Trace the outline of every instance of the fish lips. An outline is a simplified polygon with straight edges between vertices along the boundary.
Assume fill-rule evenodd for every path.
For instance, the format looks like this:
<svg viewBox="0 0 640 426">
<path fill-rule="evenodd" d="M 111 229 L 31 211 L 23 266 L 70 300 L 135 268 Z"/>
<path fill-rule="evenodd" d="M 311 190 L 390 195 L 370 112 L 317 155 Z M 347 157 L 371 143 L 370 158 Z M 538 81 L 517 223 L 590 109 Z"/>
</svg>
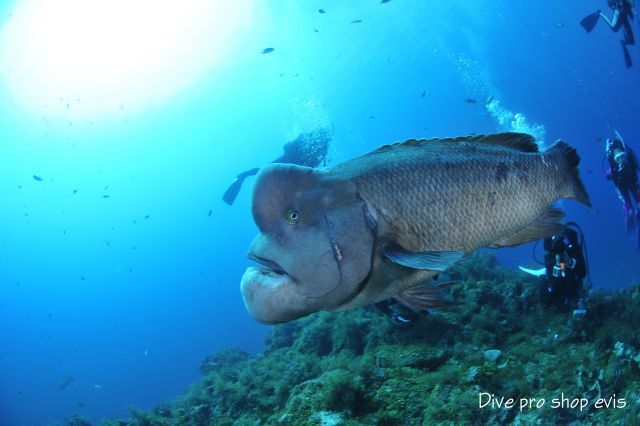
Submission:
<svg viewBox="0 0 640 426">
<path fill-rule="evenodd" d="M 248 253 L 248 258 L 262 265 L 265 271 L 271 271 L 279 275 L 288 275 L 284 269 L 276 262 L 269 259 L 263 258 L 256 255 L 252 253 Z"/>
<path fill-rule="evenodd" d="M 313 307 L 307 310 L 307 302 L 297 289 L 295 280 L 281 269 L 274 269 L 275 264 L 268 263 L 270 266 L 248 267 L 242 277 L 240 286 L 243 299 L 246 309 L 256 321 L 266 324 L 276 324 L 290 321 L 309 314 L 314 311 Z M 264 265 L 263 261 L 259 262 Z"/>
</svg>

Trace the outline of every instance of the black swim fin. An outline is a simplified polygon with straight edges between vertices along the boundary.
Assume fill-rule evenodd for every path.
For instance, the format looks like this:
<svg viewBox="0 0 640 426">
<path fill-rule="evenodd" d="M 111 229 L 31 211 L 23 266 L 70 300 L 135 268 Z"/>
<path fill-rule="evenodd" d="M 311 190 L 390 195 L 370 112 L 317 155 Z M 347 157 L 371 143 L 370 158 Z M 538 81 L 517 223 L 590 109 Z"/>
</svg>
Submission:
<svg viewBox="0 0 640 426">
<path fill-rule="evenodd" d="M 632 60 L 626 44 L 624 40 L 622 40 L 621 43 L 622 46 L 625 63 L 626 68 L 628 68 L 632 67 Z"/>
<path fill-rule="evenodd" d="M 638 228 L 637 229 L 636 219 L 633 214 L 634 213 L 629 213 L 629 214 L 626 218 L 626 231 L 627 237 L 631 240 L 637 232 Z"/>
<path fill-rule="evenodd" d="M 232 205 L 236 198 L 241 188 L 244 178 L 236 178 L 225 192 L 222 198 L 225 203 L 229 205 Z"/>
<path fill-rule="evenodd" d="M 589 33 L 594 29 L 599 19 L 600 15 L 600 10 L 588 15 L 580 21 L 580 25 Z"/>
<path fill-rule="evenodd" d="M 257 174 L 260 168 L 255 168 L 246 171 L 238 175 L 229 187 L 225 192 L 222 198 L 225 203 L 229 205 L 232 205 L 238 195 L 244 181 L 248 177 Z"/>
</svg>

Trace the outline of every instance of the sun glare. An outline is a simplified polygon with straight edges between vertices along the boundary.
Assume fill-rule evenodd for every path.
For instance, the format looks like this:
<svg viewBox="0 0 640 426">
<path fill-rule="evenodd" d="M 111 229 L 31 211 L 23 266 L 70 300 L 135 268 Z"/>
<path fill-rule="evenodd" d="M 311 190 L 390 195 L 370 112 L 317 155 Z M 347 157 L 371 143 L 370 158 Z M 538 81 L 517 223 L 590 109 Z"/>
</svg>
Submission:
<svg viewBox="0 0 640 426">
<path fill-rule="evenodd" d="M 167 97 L 192 84 L 206 72 L 224 61 L 234 41 L 243 34 L 250 23 L 252 8 L 251 0 L 158 0 L 20 0 L 14 8 L 12 15 L 0 32 L 0 74 L 10 89 L 21 102 L 34 107 L 64 108 L 71 101 L 78 100 L 86 112 L 108 111 L 119 105 L 127 104 L 139 107 Z"/>
</svg>

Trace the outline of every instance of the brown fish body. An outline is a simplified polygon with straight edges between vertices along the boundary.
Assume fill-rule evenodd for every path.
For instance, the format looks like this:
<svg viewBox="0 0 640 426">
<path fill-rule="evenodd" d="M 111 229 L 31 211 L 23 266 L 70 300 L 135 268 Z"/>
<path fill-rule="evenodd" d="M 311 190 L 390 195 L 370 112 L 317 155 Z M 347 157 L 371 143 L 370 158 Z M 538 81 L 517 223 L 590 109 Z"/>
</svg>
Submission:
<svg viewBox="0 0 640 426">
<path fill-rule="evenodd" d="M 334 179 L 354 182 L 361 197 L 375 216 L 380 227 L 379 236 L 394 235 L 395 242 L 407 250 L 417 252 L 452 250 L 473 251 L 480 247 L 491 245 L 523 228 L 545 213 L 556 199 L 574 197 L 575 187 L 572 166 L 565 161 L 562 150 L 551 150 L 545 153 L 537 153 L 537 147 L 529 135 L 500 134 L 487 137 L 483 136 L 453 139 L 413 140 L 381 148 L 371 153 L 336 166 L 326 173 Z"/>
<path fill-rule="evenodd" d="M 328 169 L 318 170 L 276 163 L 261 170 L 255 185 L 252 210 L 260 233 L 252 245 L 250 257 L 263 264 L 263 268 L 249 268 L 243 277 L 241 287 L 246 306 L 257 320 L 268 323 L 285 322 L 316 311 L 350 309 L 393 297 L 412 307 L 420 308 L 440 306 L 446 302 L 438 288 L 430 282 L 431 277 L 444 270 L 464 254 L 484 246 L 497 247 L 515 245 L 551 235 L 562 227 L 563 213 L 551 205 L 560 198 L 575 198 L 588 205 L 588 197 L 576 171 L 580 159 L 574 149 L 561 141 L 542 154 L 529 135 L 509 133 L 485 136 L 473 136 L 453 139 L 412 140 L 382 148 Z"/>
</svg>

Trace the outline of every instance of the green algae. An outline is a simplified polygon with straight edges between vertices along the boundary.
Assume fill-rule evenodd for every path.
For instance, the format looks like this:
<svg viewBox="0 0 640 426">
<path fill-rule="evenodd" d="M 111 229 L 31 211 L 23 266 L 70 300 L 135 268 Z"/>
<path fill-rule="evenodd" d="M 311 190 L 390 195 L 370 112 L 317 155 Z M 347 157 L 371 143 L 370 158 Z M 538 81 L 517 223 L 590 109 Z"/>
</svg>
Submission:
<svg viewBox="0 0 640 426">
<path fill-rule="evenodd" d="M 251 356 L 238 350 L 222 351 L 206 359 L 201 368 L 203 376 L 181 397 L 147 412 L 132 409 L 129 419 L 104 421 L 105 425 L 351 425 L 514 424 L 640 424 L 640 286 L 616 293 L 598 292 L 589 297 L 587 315 L 574 318 L 569 314 L 541 308 L 538 303 L 536 281 L 526 275 L 499 267 L 493 256 L 485 253 L 472 256 L 458 263 L 448 274 L 447 279 L 458 280 L 450 289 L 452 298 L 460 305 L 424 316 L 417 324 L 407 328 L 397 328 L 372 307 L 337 313 L 321 313 L 271 328 L 263 354 Z M 479 408 L 479 393 L 514 399 L 545 398 L 545 404 L 539 408 Z M 583 409 L 552 406 L 552 399 L 561 397 L 586 399 L 590 403 Z M 595 408 L 595 400 L 614 396 L 608 403 L 625 399 L 626 407 Z"/>
</svg>

